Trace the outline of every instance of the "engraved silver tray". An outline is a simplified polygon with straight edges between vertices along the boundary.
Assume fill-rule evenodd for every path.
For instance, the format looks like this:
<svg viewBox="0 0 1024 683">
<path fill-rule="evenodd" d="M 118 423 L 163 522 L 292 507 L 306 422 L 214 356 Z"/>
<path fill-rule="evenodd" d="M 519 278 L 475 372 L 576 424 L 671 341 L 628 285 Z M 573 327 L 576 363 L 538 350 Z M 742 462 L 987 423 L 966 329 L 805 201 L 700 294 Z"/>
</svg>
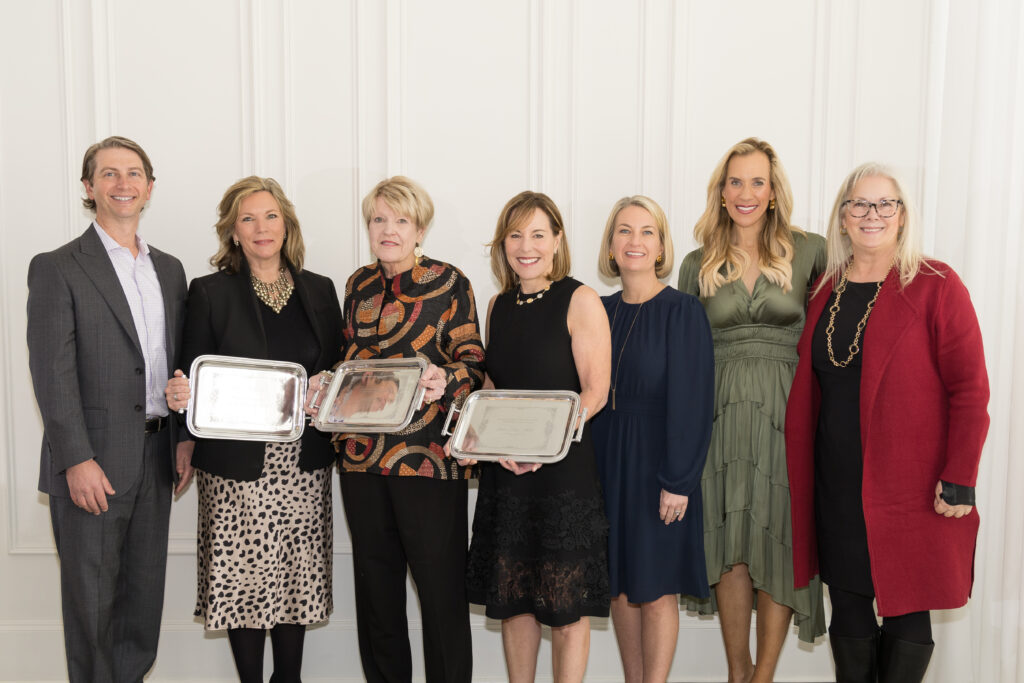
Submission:
<svg viewBox="0 0 1024 683">
<path fill-rule="evenodd" d="M 303 405 L 307 384 L 306 370 L 297 363 L 215 355 L 203 355 L 194 359 L 189 372 L 191 393 L 187 408 L 186 426 L 193 435 L 201 438 L 285 442 L 294 441 L 301 437 L 305 424 Z"/>
<path fill-rule="evenodd" d="M 587 410 L 581 407 L 580 395 L 571 391 L 558 391 L 480 390 L 469 395 L 463 406 L 454 430 L 448 431 L 455 410 L 450 411 L 443 430 L 443 435 L 450 435 L 449 450 L 454 457 L 488 461 L 503 459 L 532 463 L 553 463 L 565 458 L 572 443 L 581 441 Z"/>
<path fill-rule="evenodd" d="M 319 391 L 310 402 L 318 407 L 318 415 L 311 420 L 314 427 L 325 432 L 380 433 L 394 433 L 406 428 L 410 423 L 425 394 L 425 389 L 419 386 L 419 381 L 429 364 L 425 359 L 418 357 L 407 358 L 352 360 L 341 364 L 332 372 L 325 373 L 329 378 L 329 383 L 323 393 L 322 401 L 318 401 Z"/>
</svg>

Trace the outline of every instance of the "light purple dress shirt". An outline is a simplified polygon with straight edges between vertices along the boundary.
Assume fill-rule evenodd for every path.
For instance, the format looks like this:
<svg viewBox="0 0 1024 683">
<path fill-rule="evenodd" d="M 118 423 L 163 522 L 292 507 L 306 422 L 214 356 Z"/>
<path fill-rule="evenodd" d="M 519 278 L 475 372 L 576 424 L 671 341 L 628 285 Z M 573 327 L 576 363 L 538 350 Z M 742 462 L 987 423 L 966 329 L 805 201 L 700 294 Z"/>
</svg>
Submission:
<svg viewBox="0 0 1024 683">
<path fill-rule="evenodd" d="M 163 416 L 169 414 L 164 392 L 168 380 L 165 311 L 161 287 L 146 242 L 136 234 L 138 257 L 133 257 L 130 249 L 121 246 L 94 221 L 93 225 L 107 251 L 129 305 L 145 362 L 146 374 L 146 417 Z"/>
</svg>

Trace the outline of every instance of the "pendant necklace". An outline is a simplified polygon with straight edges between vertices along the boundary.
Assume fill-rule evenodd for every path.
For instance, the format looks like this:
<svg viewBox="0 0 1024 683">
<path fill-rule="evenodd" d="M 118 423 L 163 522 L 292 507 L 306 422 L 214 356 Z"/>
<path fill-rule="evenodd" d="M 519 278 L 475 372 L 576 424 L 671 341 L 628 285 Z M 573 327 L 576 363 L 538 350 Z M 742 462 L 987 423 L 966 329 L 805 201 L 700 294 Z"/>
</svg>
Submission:
<svg viewBox="0 0 1024 683">
<path fill-rule="evenodd" d="M 646 301 L 644 301 L 639 306 L 630 325 L 619 352 L 615 368 L 611 389 L 611 407 L 613 411 L 616 409 L 616 392 L 617 382 L 619 375 L 619 369 L 625 348 L 633 328 Z M 611 324 L 611 329 L 614 330 L 614 325 L 620 305 L 622 301 L 621 295 L 619 301 L 617 301 Z"/>
</svg>

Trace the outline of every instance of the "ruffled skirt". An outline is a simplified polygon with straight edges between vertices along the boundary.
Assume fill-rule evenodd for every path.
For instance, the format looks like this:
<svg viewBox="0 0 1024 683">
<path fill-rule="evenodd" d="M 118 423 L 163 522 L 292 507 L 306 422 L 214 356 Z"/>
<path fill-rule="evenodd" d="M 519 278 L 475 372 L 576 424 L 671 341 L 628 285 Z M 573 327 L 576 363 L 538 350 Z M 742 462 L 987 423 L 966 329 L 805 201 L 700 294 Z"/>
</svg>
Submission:
<svg viewBox="0 0 1024 683">
<path fill-rule="evenodd" d="M 704 543 L 708 577 L 713 586 L 722 574 L 737 564 L 747 564 L 754 588 L 769 593 L 774 601 L 792 608 L 800 639 L 809 642 L 826 632 L 821 583 L 817 576 L 805 587 L 794 589 L 790 502 L 784 433 L 786 404 L 798 359 L 795 347 L 800 333 L 792 329 L 748 324 L 714 331 L 716 375 L 715 418 L 709 451 L 702 479 L 704 510 Z M 688 609 L 707 615 L 718 611 L 713 591 L 710 599 L 685 598 Z"/>
</svg>

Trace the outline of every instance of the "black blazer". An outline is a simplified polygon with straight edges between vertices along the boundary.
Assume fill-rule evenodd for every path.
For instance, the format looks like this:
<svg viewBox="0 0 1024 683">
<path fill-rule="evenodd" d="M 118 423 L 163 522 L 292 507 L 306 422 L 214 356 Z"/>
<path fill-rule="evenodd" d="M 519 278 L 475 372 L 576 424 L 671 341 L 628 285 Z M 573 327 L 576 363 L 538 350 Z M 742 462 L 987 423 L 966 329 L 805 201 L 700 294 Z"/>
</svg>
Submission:
<svg viewBox="0 0 1024 683">
<path fill-rule="evenodd" d="M 249 268 L 243 259 L 241 273 L 231 274 L 222 271 L 195 279 L 190 284 L 187 301 L 181 367 L 187 372 L 195 358 L 206 353 L 262 359 L 267 359 L 267 343 L 258 300 L 251 285 Z M 296 301 L 303 307 L 319 342 L 320 352 L 316 367 L 330 370 L 342 357 L 344 323 L 334 283 L 328 278 L 305 270 L 298 272 L 289 265 L 295 287 L 292 303 Z M 265 442 L 197 439 L 192 458 L 193 466 L 206 472 L 235 480 L 254 481 L 262 474 Z M 335 456 L 329 435 L 308 426 L 303 435 L 299 465 L 304 472 L 331 466 Z"/>
</svg>

